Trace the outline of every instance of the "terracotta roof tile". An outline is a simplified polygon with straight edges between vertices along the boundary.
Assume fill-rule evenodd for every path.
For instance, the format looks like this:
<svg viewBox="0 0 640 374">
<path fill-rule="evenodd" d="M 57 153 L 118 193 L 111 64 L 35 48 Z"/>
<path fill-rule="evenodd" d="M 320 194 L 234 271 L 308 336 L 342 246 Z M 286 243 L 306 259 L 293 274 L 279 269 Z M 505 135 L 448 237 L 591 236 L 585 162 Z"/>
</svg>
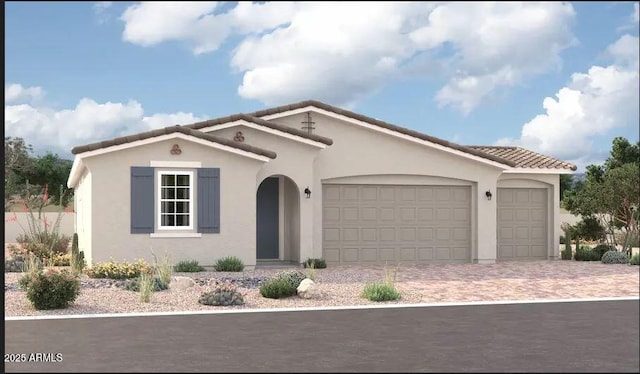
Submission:
<svg viewBox="0 0 640 374">
<path fill-rule="evenodd" d="M 512 146 L 467 146 L 467 147 L 503 158 L 515 162 L 517 168 L 548 169 L 566 169 L 575 170 L 577 169 L 576 165 L 551 157 L 534 152 L 520 147 Z"/>
<path fill-rule="evenodd" d="M 93 143 L 86 145 L 74 147 L 71 152 L 77 154 L 123 144 L 178 132 L 183 134 L 192 136 L 197 138 L 231 147 L 273 159 L 277 156 L 275 152 L 252 146 L 242 143 L 238 143 L 231 140 L 212 135 L 190 128 L 176 125 L 127 136 L 120 137 L 110 140 Z"/>
</svg>

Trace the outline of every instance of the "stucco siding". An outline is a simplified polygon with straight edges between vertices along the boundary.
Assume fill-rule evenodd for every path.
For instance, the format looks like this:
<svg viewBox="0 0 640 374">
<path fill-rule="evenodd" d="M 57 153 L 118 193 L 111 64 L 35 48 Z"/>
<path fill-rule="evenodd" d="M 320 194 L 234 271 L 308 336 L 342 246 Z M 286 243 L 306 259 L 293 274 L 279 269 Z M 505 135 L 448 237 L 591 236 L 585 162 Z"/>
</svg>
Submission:
<svg viewBox="0 0 640 374">
<path fill-rule="evenodd" d="M 105 262 L 112 258 L 117 261 L 133 261 L 139 257 L 152 262 L 151 249 L 158 256 L 167 253 L 172 256 L 174 263 L 183 260 L 198 260 L 202 266 L 210 266 L 219 258 L 230 255 L 238 256 L 247 266 L 254 266 L 256 257 L 255 245 L 256 173 L 262 165 L 260 161 L 180 139 L 159 142 L 87 158 L 83 161 L 91 172 L 91 194 L 93 199 L 90 242 L 93 262 Z M 130 166 L 150 166 L 151 161 L 201 162 L 201 167 L 220 168 L 220 233 L 202 233 L 201 237 L 177 238 L 153 238 L 148 234 L 130 234 Z M 178 144 L 183 152 L 178 156 L 169 154 L 173 144 Z M 195 169 L 156 167 L 156 170 L 191 170 L 195 173 Z M 154 219 L 156 227 L 157 234 L 157 219 Z"/>
<path fill-rule="evenodd" d="M 483 191 L 490 190 L 495 193 L 497 179 L 503 169 L 492 165 L 485 164 L 410 141 L 385 134 L 321 114 L 312 114 L 316 129 L 313 133 L 333 139 L 334 144 L 321 151 L 315 159 L 313 166 L 314 183 L 311 187 L 313 207 L 313 238 L 302 237 L 302 241 L 311 239 L 313 246 L 309 249 L 303 246 L 301 256 L 318 257 L 322 255 L 322 184 L 327 182 L 331 183 L 330 179 L 349 177 L 376 178 L 377 183 L 400 184 L 412 178 L 425 176 L 434 177 L 433 181 L 443 182 L 442 178 L 451 178 L 460 183 L 472 185 L 472 252 L 472 257 L 475 262 L 493 262 L 496 258 L 496 201 L 487 201 Z M 303 114 L 271 120 L 277 123 L 299 128 L 299 124 L 303 119 Z M 430 182 L 425 178 L 425 185 Z"/>
<path fill-rule="evenodd" d="M 560 254 L 559 251 L 559 238 L 561 234 L 560 202 L 559 187 L 559 174 L 525 174 L 521 173 L 515 174 L 511 174 L 505 173 L 499 177 L 498 184 L 498 188 L 545 188 L 547 192 L 548 205 L 547 206 L 547 243 L 549 251 L 549 259 L 558 259 Z"/>
</svg>

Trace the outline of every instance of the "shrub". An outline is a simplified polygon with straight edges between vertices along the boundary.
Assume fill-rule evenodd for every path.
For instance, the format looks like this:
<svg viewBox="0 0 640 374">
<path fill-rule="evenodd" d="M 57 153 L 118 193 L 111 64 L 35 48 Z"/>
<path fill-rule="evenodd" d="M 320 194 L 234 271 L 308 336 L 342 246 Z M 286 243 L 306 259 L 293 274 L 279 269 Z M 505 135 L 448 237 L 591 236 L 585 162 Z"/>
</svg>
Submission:
<svg viewBox="0 0 640 374">
<path fill-rule="evenodd" d="M 567 223 L 567 225 L 563 225 L 563 229 L 565 229 L 566 237 L 566 239 L 564 243 L 565 247 L 561 254 L 561 258 L 564 260 L 571 260 L 573 256 L 573 253 L 571 245 L 571 232 L 570 227 Z"/>
<path fill-rule="evenodd" d="M 598 253 L 601 259 L 606 252 L 611 251 L 616 251 L 616 248 L 612 246 L 605 244 L 600 244 L 595 247 L 592 250 Z"/>
<path fill-rule="evenodd" d="M 237 291 L 236 287 L 229 283 L 224 283 L 220 284 L 216 284 L 210 291 L 202 293 L 198 300 L 199 303 L 204 305 L 223 306 L 243 305 L 244 303 L 243 295 Z"/>
<path fill-rule="evenodd" d="M 152 288 L 154 292 L 165 290 L 169 288 L 169 285 L 163 281 L 159 276 L 153 276 L 151 282 Z M 140 292 L 141 288 L 141 277 L 131 279 L 126 282 L 123 289 L 136 292 Z"/>
<path fill-rule="evenodd" d="M 307 267 L 306 268 L 306 278 L 311 279 L 309 280 L 315 281 L 316 279 L 316 275 L 314 263 L 313 262 Z"/>
<path fill-rule="evenodd" d="M 260 294 L 264 297 L 269 298 L 276 299 L 293 296 L 297 293 L 296 287 L 293 287 L 287 279 L 283 278 L 276 278 L 278 277 L 267 280 L 260 287 Z"/>
<path fill-rule="evenodd" d="M 581 245 L 580 247 L 576 249 L 575 255 L 574 257 L 576 261 L 600 261 L 601 257 L 599 253 L 596 252 L 589 247 L 584 245 Z"/>
<path fill-rule="evenodd" d="M 221 272 L 239 272 L 244 269 L 244 265 L 242 261 L 238 257 L 232 256 L 227 256 L 216 261 L 214 265 L 214 270 Z"/>
<path fill-rule="evenodd" d="M 151 273 L 152 269 L 144 260 L 140 259 L 135 263 L 130 263 L 126 261 L 119 263 L 116 262 L 112 259 L 109 263 L 98 263 L 91 267 L 86 269 L 85 272 L 90 278 L 126 279 L 137 278 L 143 273 Z"/>
<path fill-rule="evenodd" d="M 50 259 L 49 260 L 50 264 L 53 266 L 70 266 L 71 262 L 71 253 L 67 253 L 63 254 L 59 253 L 54 253 Z"/>
<path fill-rule="evenodd" d="M 299 286 L 302 281 L 306 278 L 306 275 L 300 271 L 296 270 L 290 270 L 288 271 L 284 271 L 276 274 L 275 278 L 285 280 L 289 285 L 295 289 Z"/>
<path fill-rule="evenodd" d="M 20 234 L 15 240 L 21 245 L 24 250 L 37 256 L 42 259 L 50 258 L 55 254 L 62 254 L 68 251 L 71 238 L 65 235 L 54 232 L 45 231 L 30 234 Z"/>
<path fill-rule="evenodd" d="M 630 259 L 629 263 L 632 265 L 640 265 L 640 253 L 635 253 Z"/>
<path fill-rule="evenodd" d="M 177 272 L 199 272 L 206 271 L 204 267 L 200 266 L 197 260 L 190 260 L 188 261 L 184 260 L 179 262 L 175 265 L 174 271 Z"/>
<path fill-rule="evenodd" d="M 614 250 L 606 252 L 602 257 L 601 260 L 603 264 L 625 264 L 629 262 L 629 257 L 626 253 L 622 252 L 619 252 L 615 250 Z"/>
<path fill-rule="evenodd" d="M 308 258 L 303 264 L 304 268 L 310 267 L 312 264 L 314 269 L 323 269 L 327 267 L 326 262 L 324 259 L 318 258 Z"/>
<path fill-rule="evenodd" d="M 80 292 L 80 280 L 75 276 L 66 271 L 59 272 L 54 270 L 45 273 L 39 272 L 35 274 L 29 275 L 30 279 L 26 288 L 26 294 L 27 298 L 37 310 L 58 309 L 66 308 L 72 302 L 76 299 Z"/>
<path fill-rule="evenodd" d="M 392 284 L 385 282 L 373 282 L 366 285 L 363 291 L 361 296 L 371 301 L 387 301 L 396 300 L 400 298 L 400 294 L 395 288 Z"/>
<path fill-rule="evenodd" d="M 171 278 L 173 274 L 173 264 L 170 256 L 165 253 L 162 257 L 161 261 L 158 262 L 156 255 L 152 252 L 154 259 L 154 263 L 153 268 L 155 276 L 160 278 L 163 283 L 169 285 Z"/>
<path fill-rule="evenodd" d="M 586 216 L 574 226 L 575 235 L 586 240 L 591 241 L 597 241 L 603 239 L 605 235 L 605 229 L 600 223 L 598 219 L 594 216 Z"/>
<path fill-rule="evenodd" d="M 5 260 L 5 272 L 21 272 L 25 271 L 26 261 L 24 256 L 22 255 L 15 255 Z"/>
<path fill-rule="evenodd" d="M 151 300 L 154 289 L 155 279 L 157 279 L 150 274 L 145 272 L 140 275 L 139 282 L 140 294 L 138 299 L 142 302 L 150 302 Z"/>
</svg>

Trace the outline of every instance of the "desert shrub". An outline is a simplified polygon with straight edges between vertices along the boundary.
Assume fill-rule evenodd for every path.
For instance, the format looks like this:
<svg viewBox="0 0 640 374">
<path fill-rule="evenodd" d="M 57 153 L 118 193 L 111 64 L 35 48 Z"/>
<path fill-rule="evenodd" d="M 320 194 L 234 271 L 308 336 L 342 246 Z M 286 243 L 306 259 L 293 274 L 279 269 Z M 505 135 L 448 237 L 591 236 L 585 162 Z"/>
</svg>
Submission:
<svg viewBox="0 0 640 374">
<path fill-rule="evenodd" d="M 244 265 L 242 261 L 238 257 L 232 256 L 228 256 L 217 260 L 214 265 L 214 269 L 219 272 L 239 272 L 244 269 Z"/>
<path fill-rule="evenodd" d="M 600 223 L 598 219 L 594 216 L 586 216 L 582 220 L 575 224 L 574 229 L 574 235 L 588 241 L 597 241 L 603 239 L 605 235 L 605 229 Z"/>
<path fill-rule="evenodd" d="M 136 278 L 128 280 L 124 285 L 124 289 L 136 292 L 140 292 L 141 288 L 141 277 Z M 160 277 L 156 276 L 151 278 L 152 288 L 154 292 L 165 290 L 169 288 L 169 285 L 163 281 Z"/>
<path fill-rule="evenodd" d="M 24 256 L 22 255 L 15 255 L 5 260 L 5 272 L 23 272 L 26 265 L 26 260 Z"/>
<path fill-rule="evenodd" d="M 71 253 L 54 253 L 50 259 L 47 261 L 53 266 L 70 266 L 71 262 Z"/>
<path fill-rule="evenodd" d="M 622 252 L 619 252 L 615 250 L 614 250 L 606 252 L 602 257 L 601 260 L 603 264 L 625 264 L 629 262 L 629 257 L 626 253 Z"/>
<path fill-rule="evenodd" d="M 38 258 L 32 255 L 27 257 L 22 265 L 22 270 L 25 274 L 18 280 L 18 287 L 23 290 L 26 290 L 30 281 L 43 270 L 43 266 L 42 261 Z"/>
<path fill-rule="evenodd" d="M 275 278 L 285 280 L 289 285 L 295 289 L 299 286 L 302 281 L 306 278 L 306 275 L 300 271 L 296 270 L 290 270 L 288 271 L 284 271 L 276 274 Z"/>
<path fill-rule="evenodd" d="M 154 291 L 155 280 L 156 278 L 152 276 L 153 275 L 146 272 L 144 272 L 140 275 L 139 282 L 139 286 L 140 290 L 139 299 L 142 302 L 150 302 Z"/>
<path fill-rule="evenodd" d="M 601 259 L 606 252 L 611 251 L 616 251 L 615 247 L 605 244 L 600 244 L 595 247 L 592 250 L 598 253 Z"/>
<path fill-rule="evenodd" d="M 151 273 L 152 269 L 150 265 L 140 258 L 136 263 L 130 263 L 126 261 L 119 263 L 115 262 L 113 259 L 108 263 L 98 263 L 89 268 L 85 269 L 85 273 L 91 278 L 129 279 L 134 278 L 138 278 L 143 273 Z"/>
<path fill-rule="evenodd" d="M 37 310 L 60 309 L 65 308 L 76 299 L 80 292 L 80 281 L 78 278 L 67 271 L 54 271 L 40 272 L 26 276 L 31 277 L 26 288 L 26 294 L 27 298 Z"/>
<path fill-rule="evenodd" d="M 312 264 L 314 269 L 323 269 L 327 267 L 326 262 L 324 259 L 320 258 L 308 258 L 303 264 L 304 268 L 310 267 Z"/>
<path fill-rule="evenodd" d="M 640 253 L 635 253 L 630 259 L 629 263 L 632 265 L 640 265 Z"/>
<path fill-rule="evenodd" d="M 173 264 L 170 256 L 165 253 L 159 262 L 156 256 L 152 251 L 152 253 L 154 260 L 153 267 L 153 271 L 156 277 L 160 278 L 160 279 L 164 284 L 169 285 L 173 274 Z"/>
<path fill-rule="evenodd" d="M 68 251 L 71 238 L 56 231 L 42 231 L 40 232 L 33 232 L 29 234 L 20 234 L 16 239 L 24 251 L 31 253 L 44 260 L 45 259 L 50 258 L 55 254 L 63 254 Z"/>
<path fill-rule="evenodd" d="M 374 282 L 366 284 L 361 296 L 369 300 L 374 301 L 387 301 L 396 300 L 400 298 L 400 294 L 391 283 L 383 282 Z"/>
<path fill-rule="evenodd" d="M 260 294 L 264 297 L 269 298 L 276 299 L 293 296 L 297 293 L 296 287 L 293 287 L 289 281 L 284 278 L 280 278 L 276 277 L 268 280 L 263 283 L 260 287 Z"/>
<path fill-rule="evenodd" d="M 576 248 L 576 251 L 574 257 L 576 261 L 600 261 L 601 257 L 599 253 L 596 252 L 589 247 L 585 245 L 580 245 L 580 246 Z"/>
<path fill-rule="evenodd" d="M 185 260 L 178 262 L 175 266 L 174 271 L 177 272 L 200 272 L 205 271 L 205 268 L 201 266 L 197 260 Z"/>
<path fill-rule="evenodd" d="M 235 286 L 229 283 L 220 283 L 222 284 L 217 284 L 209 291 L 202 293 L 198 300 L 199 303 L 204 305 L 223 306 L 243 305 L 244 303 L 243 295 L 239 292 Z"/>
</svg>

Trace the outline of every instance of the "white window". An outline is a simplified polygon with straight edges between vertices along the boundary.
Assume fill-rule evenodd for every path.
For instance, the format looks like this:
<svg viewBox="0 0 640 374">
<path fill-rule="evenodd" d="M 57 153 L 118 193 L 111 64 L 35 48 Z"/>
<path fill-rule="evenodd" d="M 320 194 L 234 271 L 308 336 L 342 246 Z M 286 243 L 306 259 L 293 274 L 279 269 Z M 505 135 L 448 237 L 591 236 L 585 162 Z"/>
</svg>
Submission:
<svg viewBox="0 0 640 374">
<path fill-rule="evenodd" d="M 158 228 L 168 230 L 193 230 L 193 172 L 187 171 L 158 171 Z"/>
</svg>

